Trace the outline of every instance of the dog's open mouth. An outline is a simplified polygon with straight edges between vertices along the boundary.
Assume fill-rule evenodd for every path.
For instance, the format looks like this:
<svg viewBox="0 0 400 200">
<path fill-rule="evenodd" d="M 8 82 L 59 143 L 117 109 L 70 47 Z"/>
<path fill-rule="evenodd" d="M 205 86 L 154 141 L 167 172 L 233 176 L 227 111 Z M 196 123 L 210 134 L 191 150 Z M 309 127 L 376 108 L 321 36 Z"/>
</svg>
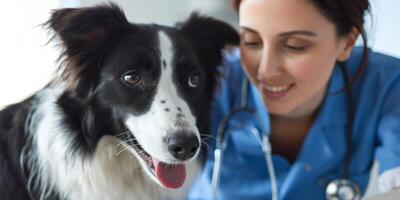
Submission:
<svg viewBox="0 0 400 200">
<path fill-rule="evenodd" d="M 162 162 L 148 154 L 140 145 L 135 138 L 132 138 L 129 143 L 129 144 L 140 156 L 147 165 L 148 169 L 161 184 L 167 188 L 176 189 L 180 188 L 184 184 L 186 177 L 186 169 L 184 164 L 169 164 Z"/>
</svg>

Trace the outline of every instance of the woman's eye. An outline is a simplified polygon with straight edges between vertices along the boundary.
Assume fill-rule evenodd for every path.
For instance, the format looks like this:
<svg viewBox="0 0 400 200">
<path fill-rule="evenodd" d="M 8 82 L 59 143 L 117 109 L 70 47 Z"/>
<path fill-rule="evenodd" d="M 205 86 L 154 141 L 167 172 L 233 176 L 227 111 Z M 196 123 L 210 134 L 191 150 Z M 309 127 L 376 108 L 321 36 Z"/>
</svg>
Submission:
<svg viewBox="0 0 400 200">
<path fill-rule="evenodd" d="M 187 83 L 190 88 L 197 88 L 199 87 L 201 82 L 199 73 L 196 71 L 194 72 L 192 72 L 189 77 L 188 79 L 188 83 Z"/>
<path fill-rule="evenodd" d="M 305 51 L 307 48 L 307 46 L 303 45 L 286 45 L 284 46 L 290 50 L 298 52 Z"/>
<path fill-rule="evenodd" d="M 262 42 L 254 41 L 245 41 L 243 42 L 244 46 L 248 47 L 253 48 L 261 47 L 262 46 Z"/>
<path fill-rule="evenodd" d="M 139 73 L 138 72 L 134 70 L 130 70 L 130 71 L 124 73 L 121 78 L 123 82 L 129 86 L 140 86 L 142 83 L 143 82 L 141 77 Z"/>
</svg>

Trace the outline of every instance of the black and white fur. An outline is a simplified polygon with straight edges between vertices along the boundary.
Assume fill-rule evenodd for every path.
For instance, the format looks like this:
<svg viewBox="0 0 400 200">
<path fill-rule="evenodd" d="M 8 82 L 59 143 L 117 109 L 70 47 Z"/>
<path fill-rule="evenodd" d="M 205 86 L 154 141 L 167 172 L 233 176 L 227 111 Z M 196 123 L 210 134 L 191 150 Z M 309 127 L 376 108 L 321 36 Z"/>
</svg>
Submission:
<svg viewBox="0 0 400 200">
<path fill-rule="evenodd" d="M 60 40 L 64 50 L 62 57 L 63 61 L 58 74 L 47 86 L 26 100 L 8 107 L 0 112 L 0 198 L 5 200 L 48 199 L 70 199 L 74 200 L 89 199 L 99 200 L 150 199 L 183 199 L 186 191 L 201 165 L 197 155 L 203 151 L 204 145 L 188 156 L 178 158 L 172 155 L 167 144 L 170 138 L 184 136 L 197 138 L 196 142 L 202 144 L 208 133 L 208 114 L 212 94 L 217 82 L 218 68 L 222 60 L 221 49 L 228 44 L 238 44 L 239 39 L 235 30 L 226 24 L 216 20 L 194 14 L 187 20 L 173 28 L 152 24 L 130 24 L 121 9 L 112 3 L 93 7 L 55 10 L 46 24 Z M 187 178 L 183 186 L 176 190 L 168 189 L 161 186 L 135 148 L 138 144 L 149 155 L 169 164 L 185 163 L 187 172 Z"/>
</svg>

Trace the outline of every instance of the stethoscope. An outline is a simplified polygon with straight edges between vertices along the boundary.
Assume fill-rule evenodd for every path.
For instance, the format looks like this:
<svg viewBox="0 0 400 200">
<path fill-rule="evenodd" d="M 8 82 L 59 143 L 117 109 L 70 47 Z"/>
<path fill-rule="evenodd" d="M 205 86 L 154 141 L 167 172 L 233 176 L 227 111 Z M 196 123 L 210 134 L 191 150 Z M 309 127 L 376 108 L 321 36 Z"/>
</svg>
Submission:
<svg viewBox="0 0 400 200">
<path fill-rule="evenodd" d="M 267 131 L 269 131 L 269 118 L 267 112 L 258 112 L 253 108 L 249 108 L 247 101 L 250 84 L 248 79 L 244 76 L 241 86 L 241 92 L 240 106 L 231 110 L 229 114 L 224 117 L 218 126 L 214 154 L 214 160 L 211 184 L 213 199 L 218 200 L 218 189 L 224 151 L 227 146 L 227 126 L 230 121 L 231 120 L 239 115 L 250 115 L 255 118 L 260 126 L 262 131 L 255 127 L 249 128 L 251 134 L 257 141 L 265 155 L 266 163 L 270 180 L 272 200 L 279 200 L 279 194 L 275 172 L 272 160 L 271 146 Z M 349 125 L 346 132 L 346 151 L 343 174 L 341 178 L 336 179 L 328 183 L 326 189 L 326 200 L 361 200 L 361 193 L 358 185 L 349 179 L 349 170 L 351 161 L 352 147 L 352 133 L 353 117 L 354 111 L 352 98 L 350 90 L 351 90 L 349 75 L 347 66 L 345 62 L 340 62 L 339 64 L 345 80 L 346 86 L 345 88 L 347 95 Z"/>
</svg>

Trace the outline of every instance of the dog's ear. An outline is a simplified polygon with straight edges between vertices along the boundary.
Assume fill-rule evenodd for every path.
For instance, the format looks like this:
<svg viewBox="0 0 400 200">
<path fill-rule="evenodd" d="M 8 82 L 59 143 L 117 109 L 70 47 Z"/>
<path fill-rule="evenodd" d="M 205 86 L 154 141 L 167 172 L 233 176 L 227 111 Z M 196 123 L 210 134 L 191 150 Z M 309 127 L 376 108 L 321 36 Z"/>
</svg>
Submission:
<svg viewBox="0 0 400 200">
<path fill-rule="evenodd" d="M 110 44 L 114 39 L 118 38 L 127 31 L 129 27 L 129 23 L 121 9 L 115 4 L 111 3 L 92 7 L 78 8 L 72 8 L 60 9 L 53 11 L 50 18 L 45 24 L 50 29 L 54 31 L 56 36 L 61 39 L 61 43 L 64 48 L 62 56 L 64 59 L 64 66 L 60 68 L 62 77 L 71 85 L 76 86 L 83 77 L 86 70 L 92 71 L 93 72 L 98 64 L 104 51 L 108 49 Z"/>
<path fill-rule="evenodd" d="M 222 49 L 228 45 L 232 45 L 234 46 L 239 45 L 240 40 L 239 35 L 235 28 L 224 22 L 208 17 L 202 16 L 196 12 L 193 12 L 187 21 L 177 24 L 178 29 L 194 44 L 195 49 L 201 57 L 201 62 L 207 66 L 215 67 L 220 65 L 222 60 Z"/>
<path fill-rule="evenodd" d="M 178 28 L 193 46 L 194 50 L 198 56 L 200 62 L 205 68 L 207 75 L 207 90 L 208 92 L 207 97 L 210 101 L 211 99 L 215 88 L 217 87 L 220 76 L 220 70 L 216 67 L 221 66 L 223 59 L 223 49 L 228 45 L 236 46 L 239 45 L 240 39 L 239 35 L 235 28 L 224 22 L 208 17 L 202 16 L 195 12 L 186 21 L 177 25 Z"/>
<path fill-rule="evenodd" d="M 181 23 L 177 24 L 177 28 L 192 45 L 199 59 L 198 61 L 205 67 L 207 82 L 207 94 L 204 96 L 209 100 L 206 102 L 210 102 L 213 95 L 213 91 L 217 88 L 220 72 L 217 67 L 222 65 L 223 57 L 223 48 L 228 45 L 238 46 L 240 41 L 239 35 L 235 28 L 224 22 L 208 17 L 202 16 L 195 12 L 187 20 Z M 208 113 L 203 112 L 204 117 L 198 117 L 205 120 L 199 122 L 200 129 L 208 131 Z"/>
<path fill-rule="evenodd" d="M 55 31 L 56 35 L 60 37 L 66 48 L 69 49 L 68 56 L 73 54 L 77 51 L 90 49 L 94 49 L 104 44 L 104 42 L 114 34 L 126 28 L 129 24 L 123 12 L 116 4 L 111 3 L 92 7 L 80 8 L 70 8 L 55 10 L 46 24 Z"/>
</svg>

